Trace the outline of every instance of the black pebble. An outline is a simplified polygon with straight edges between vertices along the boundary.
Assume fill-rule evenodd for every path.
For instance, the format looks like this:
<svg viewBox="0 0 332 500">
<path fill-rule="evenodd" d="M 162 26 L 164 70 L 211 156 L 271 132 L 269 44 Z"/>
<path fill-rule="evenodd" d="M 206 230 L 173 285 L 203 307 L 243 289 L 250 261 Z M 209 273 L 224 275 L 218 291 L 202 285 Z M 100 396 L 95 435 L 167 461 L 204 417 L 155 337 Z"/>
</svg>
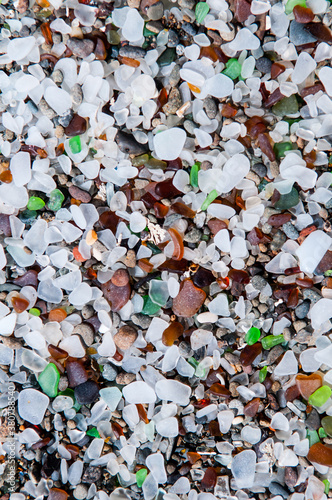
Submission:
<svg viewBox="0 0 332 500">
<path fill-rule="evenodd" d="M 99 387 L 97 383 L 91 380 L 89 380 L 77 386 L 74 390 L 74 394 L 76 399 L 79 404 L 90 404 L 94 402 L 97 398 L 99 395 Z"/>
</svg>

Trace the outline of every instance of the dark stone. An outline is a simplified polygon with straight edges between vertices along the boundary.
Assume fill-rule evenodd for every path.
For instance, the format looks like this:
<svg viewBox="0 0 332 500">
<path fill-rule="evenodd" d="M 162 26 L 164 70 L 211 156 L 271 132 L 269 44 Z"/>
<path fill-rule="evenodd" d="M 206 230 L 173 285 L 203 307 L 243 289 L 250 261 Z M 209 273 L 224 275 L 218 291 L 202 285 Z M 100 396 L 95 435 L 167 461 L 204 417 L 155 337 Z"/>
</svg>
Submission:
<svg viewBox="0 0 332 500">
<path fill-rule="evenodd" d="M 294 487 L 296 484 L 298 479 L 298 475 L 296 467 L 294 467 L 286 466 L 285 469 L 285 478 L 284 478 L 286 486 L 289 488 L 294 488 Z"/>
<path fill-rule="evenodd" d="M 69 192 L 72 197 L 73 198 L 80 201 L 84 203 L 89 203 L 91 200 L 91 196 L 88 192 L 83 190 L 76 186 L 73 185 L 69 187 Z"/>
<path fill-rule="evenodd" d="M 307 299 L 305 300 L 295 308 L 295 314 L 298 319 L 302 319 L 306 318 L 310 308 L 310 301 L 311 300 Z"/>
<path fill-rule="evenodd" d="M 77 386 L 74 390 L 74 394 L 76 399 L 79 404 L 90 404 L 94 402 L 98 397 L 99 393 L 99 387 L 97 383 L 91 380 L 89 380 L 84 383 Z"/>
<path fill-rule="evenodd" d="M 85 58 L 89 56 L 93 51 L 94 47 L 94 43 L 92 40 L 88 39 L 69 38 L 68 42 L 67 43 L 67 47 L 72 51 L 73 55 L 81 58 Z"/>
<path fill-rule="evenodd" d="M 308 417 L 305 422 L 306 426 L 309 430 L 318 430 L 320 426 L 320 416 L 316 409 L 313 408 L 310 413 Z"/>
<path fill-rule="evenodd" d="M 182 26 L 182 30 L 189 35 L 194 36 L 196 35 L 197 31 L 193 25 L 194 24 L 192 24 L 188 22 L 183 22 L 181 28 Z"/>
<path fill-rule="evenodd" d="M 272 61 L 266 57 L 260 57 L 260 58 L 256 60 L 256 66 L 257 70 L 264 74 L 269 73 L 270 73 L 272 64 Z"/>
<path fill-rule="evenodd" d="M 102 473 L 100 467 L 88 466 L 85 470 L 82 477 L 82 483 L 92 484 L 98 481 L 101 477 Z"/>
<path fill-rule="evenodd" d="M 148 149 L 147 145 L 138 143 L 132 134 L 126 133 L 119 130 L 116 135 L 115 140 L 121 152 L 129 154 L 140 155 L 146 153 Z"/>
<path fill-rule="evenodd" d="M 129 45 L 124 45 L 126 46 L 121 47 L 119 51 L 119 55 L 123 57 L 127 57 L 133 59 L 142 58 L 144 57 L 146 53 L 145 49 L 143 49 L 140 47 L 133 46 Z"/>
<path fill-rule="evenodd" d="M 174 30 L 170 29 L 168 33 L 168 41 L 167 46 L 170 48 L 175 48 L 179 43 L 179 38 L 177 34 Z"/>
</svg>

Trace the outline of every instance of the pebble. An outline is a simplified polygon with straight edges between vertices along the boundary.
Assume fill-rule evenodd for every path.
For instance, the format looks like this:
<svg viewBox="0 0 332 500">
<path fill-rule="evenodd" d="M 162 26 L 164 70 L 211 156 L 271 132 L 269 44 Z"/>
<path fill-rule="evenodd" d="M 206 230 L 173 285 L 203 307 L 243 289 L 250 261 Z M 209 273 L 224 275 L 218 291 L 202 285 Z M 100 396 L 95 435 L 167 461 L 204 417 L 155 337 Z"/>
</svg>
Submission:
<svg viewBox="0 0 332 500">
<path fill-rule="evenodd" d="M 203 101 L 203 108 L 205 111 L 208 118 L 213 119 L 216 117 L 218 110 L 217 105 L 215 101 L 212 97 L 206 97 Z"/>
<path fill-rule="evenodd" d="M 161 19 L 163 15 L 164 11 L 164 6 L 162 2 L 160 1 L 158 1 L 152 5 L 148 8 L 146 13 L 148 18 L 155 21 Z"/>
<path fill-rule="evenodd" d="M 267 169 L 265 165 L 261 163 L 254 163 L 251 168 L 259 177 L 264 178 L 267 174 Z"/>
<path fill-rule="evenodd" d="M 173 68 L 169 77 L 169 83 L 171 87 L 174 87 L 179 83 L 180 79 L 180 66 L 176 64 L 175 64 Z"/>
<path fill-rule="evenodd" d="M 88 490 L 86 486 L 82 484 L 78 484 L 80 485 L 77 485 L 73 492 L 73 495 L 76 500 L 84 500 L 87 496 Z"/>
<path fill-rule="evenodd" d="M 47 104 L 46 100 L 42 98 L 39 103 L 39 109 L 43 115 L 50 119 L 50 120 L 56 117 L 57 116 L 55 111 Z"/>
<path fill-rule="evenodd" d="M 174 30 L 170 29 L 168 32 L 168 38 L 167 47 L 171 48 L 175 48 L 179 43 L 179 38 L 177 34 Z"/>
<path fill-rule="evenodd" d="M 181 107 L 182 103 L 182 100 L 181 95 L 178 89 L 176 88 L 172 88 L 170 92 L 169 97 L 167 103 L 163 106 L 163 110 L 166 115 L 166 116 L 173 115 L 175 114 L 177 110 Z"/>
<path fill-rule="evenodd" d="M 70 194 L 72 197 L 73 198 L 82 202 L 83 203 L 89 203 L 91 200 L 91 195 L 86 191 L 85 191 L 74 185 L 71 185 L 68 190 Z"/>
<path fill-rule="evenodd" d="M 127 57 L 131 59 L 137 59 L 142 58 L 145 56 L 146 52 L 144 48 L 129 45 L 125 45 L 121 47 L 119 51 L 119 55 L 123 57 Z"/>
<path fill-rule="evenodd" d="M 297 318 L 302 319 L 306 318 L 310 308 L 310 300 L 305 300 L 295 308 L 295 314 Z"/>
<path fill-rule="evenodd" d="M 74 84 L 70 91 L 70 95 L 74 106 L 79 107 L 83 100 L 83 92 L 81 86 L 78 84 Z"/>
<path fill-rule="evenodd" d="M 51 77 L 54 82 L 58 84 L 61 84 L 63 80 L 63 75 L 61 71 L 60 70 L 56 70 L 52 73 Z"/>
<path fill-rule="evenodd" d="M 100 467 L 92 466 L 88 466 L 85 470 L 82 477 L 82 483 L 91 484 L 95 483 L 100 480 L 101 476 L 102 476 L 102 472 Z"/>
<path fill-rule="evenodd" d="M 266 57 L 261 57 L 256 60 L 256 66 L 257 70 L 264 74 L 269 73 L 270 73 L 272 64 L 272 61 Z"/>
<path fill-rule="evenodd" d="M 78 403 L 81 404 L 90 404 L 94 402 L 97 398 L 99 394 L 99 388 L 97 383 L 91 380 L 89 380 L 79 385 L 74 389 L 75 397 Z"/>
<path fill-rule="evenodd" d="M 72 51 L 73 55 L 83 59 L 89 56 L 93 51 L 94 47 L 94 43 L 93 41 L 89 39 L 69 38 L 67 42 L 67 47 Z"/>
<path fill-rule="evenodd" d="M 137 333 L 135 329 L 129 325 L 125 325 L 120 328 L 118 332 L 114 335 L 113 339 L 117 347 L 122 350 L 128 350 L 135 341 L 137 337 Z"/>
<path fill-rule="evenodd" d="M 113 381 L 116 379 L 117 375 L 117 370 L 113 365 L 109 364 L 104 364 L 103 367 L 102 374 L 103 378 L 109 381 Z"/>
</svg>

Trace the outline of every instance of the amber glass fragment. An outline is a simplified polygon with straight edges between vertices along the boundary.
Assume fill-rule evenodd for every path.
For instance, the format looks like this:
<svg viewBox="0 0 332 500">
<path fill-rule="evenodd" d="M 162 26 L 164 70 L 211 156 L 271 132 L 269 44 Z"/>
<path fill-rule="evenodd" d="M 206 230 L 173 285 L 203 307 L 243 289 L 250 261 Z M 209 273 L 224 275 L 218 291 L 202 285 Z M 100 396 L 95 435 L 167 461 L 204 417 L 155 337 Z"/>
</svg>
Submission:
<svg viewBox="0 0 332 500">
<path fill-rule="evenodd" d="M 277 62 L 275 63 L 273 63 L 271 67 L 271 78 L 274 79 L 276 78 L 285 71 L 286 67 L 281 64 Z"/>
<path fill-rule="evenodd" d="M 187 454 L 187 458 L 190 464 L 192 465 L 194 464 L 201 459 L 201 455 L 199 453 L 195 452 L 188 452 Z"/>
<path fill-rule="evenodd" d="M 212 467 L 208 467 L 205 472 L 205 473 L 201 482 L 201 488 L 206 491 L 210 491 L 211 490 L 215 487 L 217 479 L 217 474 L 214 468 Z"/>
<path fill-rule="evenodd" d="M 53 45 L 53 41 L 52 34 L 50 27 L 50 23 L 48 22 L 44 22 L 46 23 L 42 23 L 40 27 L 42 33 L 47 44 L 52 45 Z"/>
<path fill-rule="evenodd" d="M 155 212 L 155 216 L 158 218 L 164 218 L 167 214 L 169 211 L 169 207 L 159 202 L 155 202 L 153 207 Z"/>
<path fill-rule="evenodd" d="M 312 462 L 317 463 L 324 466 L 331 467 L 332 467 L 332 449 L 328 446 L 326 446 L 321 443 L 314 443 L 310 448 L 307 457 L 308 460 Z"/>
<path fill-rule="evenodd" d="M 110 229 L 115 235 L 117 227 L 117 226 L 120 219 L 119 218 L 114 212 L 110 211 L 105 211 L 100 215 L 99 222 L 102 228 L 105 229 Z"/>
<path fill-rule="evenodd" d="M 136 406 L 140 420 L 141 420 L 146 424 L 150 423 L 149 422 L 146 411 L 143 406 L 142 404 L 136 404 Z"/>
<path fill-rule="evenodd" d="M 169 228 L 168 231 L 171 237 L 174 247 L 174 249 L 172 257 L 174 260 L 180 260 L 183 258 L 184 250 L 183 240 L 181 235 L 180 234 L 177 230 L 173 228 Z"/>
<path fill-rule="evenodd" d="M 71 455 L 72 459 L 75 460 L 78 456 L 80 452 L 80 448 L 76 445 L 69 443 L 71 444 L 66 445 L 66 449 L 68 450 Z"/>
<path fill-rule="evenodd" d="M 179 202 L 177 202 L 173 204 L 172 203 L 171 207 L 175 212 L 188 218 L 194 218 L 196 214 L 196 212 L 194 211 L 189 207 L 183 203 Z"/>
<path fill-rule="evenodd" d="M 96 41 L 95 47 L 93 52 L 97 60 L 105 60 L 107 56 L 107 52 L 105 46 L 105 45 L 102 39 L 98 37 Z"/>
<path fill-rule="evenodd" d="M 162 88 L 157 99 L 157 112 L 167 103 L 168 97 L 167 90 L 164 88 Z"/>
<path fill-rule="evenodd" d="M 220 437 L 221 437 L 221 434 L 219 424 L 216 420 L 209 422 L 209 432 L 211 436 Z"/>
<path fill-rule="evenodd" d="M 182 324 L 176 321 L 174 321 L 165 329 L 162 335 L 162 341 L 164 345 L 168 346 L 172 346 L 177 339 L 183 334 L 184 328 Z"/>
<path fill-rule="evenodd" d="M 230 281 L 228 277 L 224 278 L 217 278 L 216 280 L 220 288 L 223 290 L 227 289 L 229 286 Z"/>
<path fill-rule="evenodd" d="M 61 308 L 57 308 L 52 310 L 51 310 L 48 317 L 49 321 L 53 321 L 60 322 L 64 320 L 67 316 L 67 314 L 65 310 Z"/>
<path fill-rule="evenodd" d="M 113 421 L 111 424 L 113 432 L 116 438 L 119 439 L 120 437 L 120 436 L 124 435 L 122 427 L 116 422 Z"/>
<path fill-rule="evenodd" d="M 281 95 L 280 89 L 278 88 L 273 92 L 272 92 L 266 101 L 265 104 L 266 107 L 269 108 L 273 106 L 285 97 L 282 93 Z"/>
<path fill-rule="evenodd" d="M 245 125 L 247 129 L 248 135 L 254 140 L 258 138 L 259 134 L 263 133 L 266 129 L 266 125 L 263 121 L 261 117 L 253 116 L 245 122 Z"/>
<path fill-rule="evenodd" d="M 319 388 L 322 386 L 322 376 L 318 373 L 313 373 L 309 375 L 301 374 L 296 375 L 296 383 L 299 390 L 304 399 L 308 400 L 311 395 Z"/>
<path fill-rule="evenodd" d="M 146 258 L 139 259 L 138 264 L 138 266 L 145 272 L 150 273 L 154 269 L 154 265 L 150 263 L 148 259 L 147 258 Z"/>
<path fill-rule="evenodd" d="M 221 115 L 226 118 L 230 118 L 234 117 L 237 113 L 238 109 L 233 105 L 229 103 L 224 103 L 222 106 L 221 111 Z"/>
<path fill-rule="evenodd" d="M 155 193 L 159 196 L 163 198 L 172 198 L 180 194 L 180 192 L 173 184 L 172 179 L 167 179 L 164 181 L 162 181 L 156 184 L 155 189 Z"/>
<path fill-rule="evenodd" d="M 227 398 L 231 396 L 231 394 L 229 390 L 226 387 L 219 383 L 215 383 L 211 385 L 211 387 L 207 390 L 214 394 L 218 396 Z"/>
<path fill-rule="evenodd" d="M 200 53 L 200 58 L 206 57 L 214 62 L 217 62 L 218 60 L 218 56 L 215 51 L 213 47 L 213 46 L 209 45 L 211 46 L 202 47 Z"/>
<path fill-rule="evenodd" d="M 250 417 L 254 417 L 257 413 L 260 404 L 260 400 L 259 398 L 255 398 L 250 401 L 244 406 L 244 415 Z"/>
<path fill-rule="evenodd" d="M 124 56 L 118 56 L 118 59 L 121 64 L 124 64 L 128 66 L 136 68 L 140 66 L 140 62 L 134 59 L 129 58 Z"/>
<path fill-rule="evenodd" d="M 101 288 L 106 299 L 110 303 L 112 311 L 117 311 L 121 309 L 128 301 L 130 297 L 131 291 L 131 287 L 129 283 L 129 277 L 127 283 L 123 286 L 118 286 L 114 284 L 113 279 L 117 282 L 117 276 L 115 279 L 114 277 L 117 272 L 116 271 L 111 280 L 101 285 Z M 118 282 L 124 282 L 124 278 Z"/>
<path fill-rule="evenodd" d="M 311 9 L 309 8 L 304 7 L 300 5 L 296 5 L 293 9 L 293 13 L 295 17 L 296 22 L 303 24 L 309 23 L 309 22 L 313 21 L 314 17 L 315 17 Z"/>
<path fill-rule="evenodd" d="M 293 274 L 297 274 L 301 272 L 300 268 L 297 266 L 298 267 L 288 268 L 287 268 L 284 272 L 286 276 L 292 275 Z"/>
<path fill-rule="evenodd" d="M 202 267 L 200 267 L 197 272 L 196 271 L 192 278 L 194 285 L 200 288 L 203 288 L 208 286 L 213 282 L 214 282 L 216 278 L 213 275 L 211 271 Z"/>
<path fill-rule="evenodd" d="M 173 311 L 177 316 L 182 317 L 191 317 L 196 314 L 204 302 L 206 298 L 206 293 L 202 290 L 196 287 L 190 279 L 185 279 L 181 284 L 179 294 L 173 300 Z"/>
<path fill-rule="evenodd" d="M 26 310 L 27 309 L 29 305 L 29 301 L 21 296 L 13 296 L 11 299 L 12 304 L 15 311 L 16 312 L 19 314 Z"/>
<path fill-rule="evenodd" d="M 247 366 L 252 364 L 253 362 L 262 351 L 262 346 L 260 342 L 256 342 L 255 344 L 245 346 L 240 355 L 240 360 L 243 366 Z"/>
<path fill-rule="evenodd" d="M 49 443 L 51 439 L 50 437 L 45 437 L 47 438 L 42 439 L 39 441 L 38 441 L 31 446 L 31 449 L 35 450 L 40 449 L 44 447 Z"/>
<path fill-rule="evenodd" d="M 311 22 L 305 25 L 305 30 L 307 31 L 314 37 L 319 41 L 331 44 L 332 42 L 332 34 L 330 29 L 325 25 L 321 22 Z"/>
<path fill-rule="evenodd" d="M 289 308 L 293 309 L 298 305 L 298 301 L 299 291 L 297 288 L 292 290 L 288 298 L 287 305 Z"/>
<path fill-rule="evenodd" d="M 201 91 L 201 89 L 199 87 L 192 84 L 188 82 L 187 83 L 187 84 L 190 90 L 195 93 L 199 94 Z"/>
<path fill-rule="evenodd" d="M 64 359 L 68 357 L 68 353 L 64 350 L 57 346 L 51 344 L 48 346 L 48 350 L 50 354 L 55 360 Z"/>
<path fill-rule="evenodd" d="M 4 183 L 11 183 L 13 178 L 10 170 L 4 170 L 0 175 L 0 181 Z"/>
</svg>

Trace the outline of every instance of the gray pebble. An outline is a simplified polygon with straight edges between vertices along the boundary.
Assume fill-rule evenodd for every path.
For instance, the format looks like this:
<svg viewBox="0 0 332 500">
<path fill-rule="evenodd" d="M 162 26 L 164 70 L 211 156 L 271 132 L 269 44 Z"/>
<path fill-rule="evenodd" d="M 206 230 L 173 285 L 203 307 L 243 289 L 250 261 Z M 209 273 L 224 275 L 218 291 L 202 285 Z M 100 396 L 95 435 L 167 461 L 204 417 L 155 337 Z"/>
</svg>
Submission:
<svg viewBox="0 0 332 500">
<path fill-rule="evenodd" d="M 282 229 L 286 235 L 289 239 L 295 240 L 298 238 L 299 234 L 299 233 L 291 221 L 288 222 L 284 224 L 283 223 Z"/>
<path fill-rule="evenodd" d="M 295 314 L 298 319 L 304 319 L 307 315 L 309 311 L 310 307 L 310 303 L 309 299 L 307 299 L 305 300 L 295 308 Z"/>
<path fill-rule="evenodd" d="M 164 7 L 162 2 L 160 1 L 159 1 L 154 4 L 150 6 L 147 10 L 147 15 L 149 19 L 154 20 L 158 20 L 162 18 L 164 11 Z"/>
<path fill-rule="evenodd" d="M 187 22 L 183 22 L 181 28 L 182 26 L 182 30 L 189 35 L 194 36 L 196 35 L 197 31 L 193 25 L 191 23 Z"/>
<path fill-rule="evenodd" d="M 43 115 L 50 119 L 52 119 L 56 117 L 56 113 L 53 110 L 47 103 L 45 100 L 45 99 L 42 98 L 39 103 L 39 110 L 41 111 Z"/>
<path fill-rule="evenodd" d="M 133 314 L 131 317 L 131 321 L 137 326 L 138 326 L 143 329 L 147 329 L 149 327 L 152 320 L 152 318 L 142 314 Z"/>
<path fill-rule="evenodd" d="M 61 71 L 59 70 L 54 70 L 51 76 L 52 80 L 56 83 L 60 83 L 61 84 L 63 80 L 63 75 Z"/>
<path fill-rule="evenodd" d="M 152 20 L 146 23 L 146 28 L 150 31 L 156 34 L 157 34 L 164 29 L 164 28 L 163 24 L 159 21 L 154 21 Z"/>
<path fill-rule="evenodd" d="M 261 163 L 256 163 L 252 165 L 251 170 L 255 173 L 260 177 L 263 178 L 265 177 L 267 173 L 267 169 L 265 165 Z"/>
<path fill-rule="evenodd" d="M 91 318 L 94 314 L 94 310 L 93 307 L 89 305 L 85 305 L 84 307 L 83 305 L 82 311 L 81 311 L 83 319 L 87 319 Z"/>
<path fill-rule="evenodd" d="M 102 472 L 100 467 L 88 466 L 84 472 L 82 478 L 82 482 L 85 483 L 91 484 L 96 482 L 101 478 Z"/>
<path fill-rule="evenodd" d="M 203 108 L 205 111 L 208 118 L 213 119 L 216 117 L 218 110 L 216 103 L 212 97 L 206 97 L 203 102 Z"/>
<path fill-rule="evenodd" d="M 83 99 L 83 93 L 80 85 L 78 84 L 76 84 L 71 88 L 70 93 L 72 101 L 75 106 L 79 106 L 82 103 Z"/>
<path fill-rule="evenodd" d="M 88 489 L 87 487 L 82 484 L 78 484 L 80 485 L 77 485 L 73 492 L 73 495 L 76 500 L 82 500 L 86 498 L 87 497 Z"/>
<path fill-rule="evenodd" d="M 256 66 L 257 70 L 264 74 L 269 73 L 271 69 L 272 63 L 272 61 L 266 57 L 262 57 L 256 60 Z"/>
<path fill-rule="evenodd" d="M 268 488 L 271 494 L 276 496 L 279 495 L 286 499 L 289 497 L 289 492 L 280 484 L 276 482 L 271 482 Z"/>
<path fill-rule="evenodd" d="M 124 45 L 126 46 L 121 47 L 119 51 L 119 55 L 123 57 L 127 57 L 133 59 L 141 58 L 145 56 L 146 52 L 145 50 L 140 47 L 133 46 L 129 45 Z"/>
<path fill-rule="evenodd" d="M 169 77 L 169 83 L 171 87 L 174 87 L 179 83 L 180 79 L 180 66 L 176 64 L 173 68 Z"/>
<path fill-rule="evenodd" d="M 88 39 L 69 38 L 68 42 L 67 43 L 67 47 L 72 51 L 73 55 L 81 58 L 85 58 L 89 56 L 93 51 L 94 47 L 94 43 L 92 40 Z"/>
<path fill-rule="evenodd" d="M 189 120 L 185 120 L 183 125 L 185 129 L 189 135 L 194 135 L 194 131 L 197 127 L 197 126 L 193 121 Z"/>
<path fill-rule="evenodd" d="M 163 106 L 163 110 L 166 115 L 166 116 L 173 115 L 175 114 L 177 110 L 181 107 L 182 103 L 182 100 L 180 92 L 177 88 L 173 87 L 170 92 L 169 97 L 167 103 Z"/>
<path fill-rule="evenodd" d="M 305 422 L 307 428 L 311 430 L 318 430 L 320 426 L 320 417 L 316 409 L 313 408 L 310 413 L 308 417 Z"/>
<path fill-rule="evenodd" d="M 92 327 L 92 326 L 87 323 L 81 323 L 74 328 L 73 333 L 73 334 L 77 334 L 81 336 L 87 346 L 91 346 L 94 340 L 94 331 Z"/>
<path fill-rule="evenodd" d="M 60 125 L 64 127 L 67 127 L 71 121 L 73 116 L 73 111 L 70 109 L 63 115 L 58 118 L 58 120 L 57 120 Z"/>
</svg>

